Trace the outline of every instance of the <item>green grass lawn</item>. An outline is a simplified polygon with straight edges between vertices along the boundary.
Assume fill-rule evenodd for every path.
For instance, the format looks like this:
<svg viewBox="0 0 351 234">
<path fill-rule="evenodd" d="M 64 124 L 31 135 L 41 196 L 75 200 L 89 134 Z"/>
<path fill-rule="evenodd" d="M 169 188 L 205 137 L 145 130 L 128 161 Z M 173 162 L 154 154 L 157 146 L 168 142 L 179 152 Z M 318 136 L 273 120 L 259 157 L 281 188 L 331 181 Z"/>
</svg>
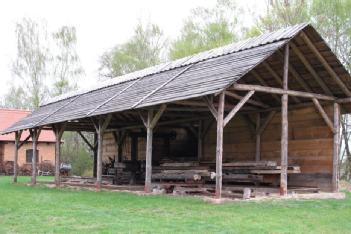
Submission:
<svg viewBox="0 0 351 234">
<path fill-rule="evenodd" d="M 348 192 L 346 200 L 300 200 L 228 203 L 220 205 L 208 204 L 197 198 L 164 196 L 139 196 L 127 193 L 105 192 L 96 192 L 83 190 L 59 189 L 52 189 L 41 186 L 34 187 L 26 186 L 24 182 L 29 181 L 29 177 L 20 177 L 20 183 L 16 185 L 11 183 L 11 177 L 0 177 L 0 233 L 122 233 L 257 233 L 351 233 L 351 194 Z"/>
</svg>

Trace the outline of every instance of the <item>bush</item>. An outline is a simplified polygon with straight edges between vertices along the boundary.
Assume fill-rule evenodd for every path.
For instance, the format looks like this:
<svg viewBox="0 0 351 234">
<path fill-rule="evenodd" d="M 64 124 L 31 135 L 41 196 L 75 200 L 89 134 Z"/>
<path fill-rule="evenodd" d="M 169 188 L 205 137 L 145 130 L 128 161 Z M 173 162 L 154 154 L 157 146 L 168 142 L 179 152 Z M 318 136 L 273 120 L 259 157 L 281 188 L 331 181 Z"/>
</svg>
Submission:
<svg viewBox="0 0 351 234">
<path fill-rule="evenodd" d="M 19 169 L 19 174 L 25 176 L 30 176 L 32 173 L 32 165 L 30 164 L 23 164 Z"/>
</svg>

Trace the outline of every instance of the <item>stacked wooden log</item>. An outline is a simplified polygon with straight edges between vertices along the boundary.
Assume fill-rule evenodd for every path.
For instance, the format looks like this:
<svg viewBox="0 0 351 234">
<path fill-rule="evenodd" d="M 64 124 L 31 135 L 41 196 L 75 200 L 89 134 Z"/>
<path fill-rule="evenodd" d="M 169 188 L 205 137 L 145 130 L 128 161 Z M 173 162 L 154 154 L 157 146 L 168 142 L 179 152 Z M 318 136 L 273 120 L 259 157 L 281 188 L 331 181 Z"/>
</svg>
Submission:
<svg viewBox="0 0 351 234">
<path fill-rule="evenodd" d="M 96 178 L 89 177 L 75 176 L 62 176 L 61 179 L 61 183 L 66 184 L 75 185 L 73 184 L 82 185 L 94 185 L 96 182 Z M 102 179 L 102 185 L 112 185 L 112 177 L 110 176 L 103 176 Z"/>
<path fill-rule="evenodd" d="M 244 173 L 255 174 L 280 174 L 281 172 L 281 166 L 277 166 L 277 162 L 273 161 L 244 161 L 242 162 L 237 162 L 223 163 L 223 171 L 226 172 L 230 172 L 236 174 Z M 300 173 L 300 167 L 298 166 L 288 166 L 288 173 Z"/>
<path fill-rule="evenodd" d="M 156 166 L 153 168 L 152 179 L 159 182 L 184 182 L 188 183 L 199 182 L 203 182 L 205 178 L 210 178 L 211 174 L 210 169 L 206 166 L 200 166 L 198 162 L 168 162 L 164 163 L 161 163 L 160 166 Z"/>
<path fill-rule="evenodd" d="M 223 183 L 234 183 L 239 182 L 259 184 L 260 183 L 264 183 L 276 185 L 279 183 L 279 176 L 281 172 L 281 166 L 277 165 L 277 162 L 273 161 L 245 161 L 241 162 L 237 162 L 223 163 Z M 288 166 L 288 173 L 300 173 L 300 166 Z"/>
<path fill-rule="evenodd" d="M 120 162 L 117 164 L 115 166 L 114 184 L 133 184 L 138 182 L 136 181 L 140 181 L 143 182 L 145 176 L 144 173 L 143 167 L 141 167 L 142 163 L 141 162 L 125 161 L 124 162 Z"/>
</svg>

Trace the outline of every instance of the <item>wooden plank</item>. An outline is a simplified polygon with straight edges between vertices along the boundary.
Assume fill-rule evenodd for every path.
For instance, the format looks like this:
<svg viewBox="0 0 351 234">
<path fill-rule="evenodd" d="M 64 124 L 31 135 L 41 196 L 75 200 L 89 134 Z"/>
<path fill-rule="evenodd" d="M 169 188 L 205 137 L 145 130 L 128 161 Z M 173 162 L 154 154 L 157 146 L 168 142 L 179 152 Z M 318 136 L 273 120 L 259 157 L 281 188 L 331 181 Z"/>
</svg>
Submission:
<svg viewBox="0 0 351 234">
<path fill-rule="evenodd" d="M 240 84 L 234 84 L 233 87 L 236 90 L 245 91 L 249 91 L 254 90 L 260 92 L 270 93 L 281 94 L 281 95 L 286 94 L 290 96 L 294 96 L 308 98 L 315 98 L 323 100 L 331 101 L 335 101 L 336 100 L 334 97 L 320 94 L 303 92 L 301 91 L 289 90 L 285 90 L 278 88 L 268 87 L 256 85 Z"/>
<path fill-rule="evenodd" d="M 287 94 L 283 94 L 282 99 L 282 123 L 281 144 L 281 168 L 282 166 L 280 177 L 280 194 L 284 196 L 288 195 L 287 194 L 287 181 L 288 147 L 288 96 Z M 288 90 L 288 75 L 289 53 L 289 45 L 288 43 L 285 47 L 284 60 L 284 67 L 283 84 L 283 88 L 284 90 Z"/>
<path fill-rule="evenodd" d="M 334 95 L 333 94 L 324 82 L 319 76 L 312 66 L 308 61 L 303 54 L 294 43 L 291 42 L 290 44 L 294 52 L 299 58 L 304 65 L 311 74 L 316 81 L 321 87 L 325 93 L 326 94 L 330 96 Z"/>
<path fill-rule="evenodd" d="M 351 92 L 350 91 L 343 82 L 340 78 L 331 67 L 315 46 L 311 41 L 307 35 L 303 32 L 300 33 L 301 36 L 308 46 L 313 52 L 317 57 L 329 74 L 334 80 L 345 94 L 349 97 L 351 96 Z"/>
<path fill-rule="evenodd" d="M 249 99 L 255 92 L 256 91 L 252 91 L 254 90 L 250 91 L 245 95 L 243 99 L 241 99 L 239 103 L 229 112 L 223 121 L 223 126 L 225 127 L 228 123 L 235 115 L 241 108 Z"/>
<path fill-rule="evenodd" d="M 22 134 L 22 130 L 20 131 L 16 131 L 15 134 L 14 152 L 14 169 L 13 182 L 16 183 L 17 183 L 18 167 L 18 152 L 20 139 Z"/>
<path fill-rule="evenodd" d="M 333 167 L 332 182 L 332 186 L 333 192 L 337 192 L 339 189 L 339 159 L 340 139 L 340 105 L 336 103 L 334 103 L 334 130 L 333 149 Z"/>
<path fill-rule="evenodd" d="M 244 161 L 240 162 L 241 161 L 237 162 L 223 163 L 223 167 L 259 167 L 266 166 L 271 167 L 275 167 L 277 166 L 277 162 L 275 161 Z"/>
<path fill-rule="evenodd" d="M 320 104 L 318 100 L 314 98 L 312 99 L 315 106 L 318 111 L 332 132 L 334 132 L 334 127 L 332 121 L 331 121 L 321 105 Z"/>
<path fill-rule="evenodd" d="M 219 199 L 221 198 L 222 190 L 222 167 L 223 147 L 223 138 L 224 118 L 223 120 L 224 114 L 225 98 L 225 94 L 223 91 L 219 96 L 219 103 L 217 121 L 217 133 L 216 154 L 216 185 L 215 196 L 218 200 Z"/>
</svg>

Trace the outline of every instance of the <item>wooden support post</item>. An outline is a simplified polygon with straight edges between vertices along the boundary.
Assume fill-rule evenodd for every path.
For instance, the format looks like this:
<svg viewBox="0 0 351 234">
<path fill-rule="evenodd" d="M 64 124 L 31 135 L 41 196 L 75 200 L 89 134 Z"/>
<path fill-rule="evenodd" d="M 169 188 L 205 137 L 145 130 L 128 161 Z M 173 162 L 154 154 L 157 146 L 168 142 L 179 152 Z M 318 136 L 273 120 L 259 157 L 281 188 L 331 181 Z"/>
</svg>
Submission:
<svg viewBox="0 0 351 234">
<path fill-rule="evenodd" d="M 153 114 L 153 110 L 148 110 L 148 116 L 147 120 L 142 122 L 146 122 L 147 135 L 146 146 L 146 156 L 145 177 L 145 182 L 144 189 L 145 193 L 150 193 L 152 188 L 152 182 L 151 184 L 152 174 L 152 150 L 153 134 L 153 130 L 155 127 L 158 121 L 161 117 L 166 108 L 166 104 L 163 104 L 155 115 Z"/>
<path fill-rule="evenodd" d="M 13 182 L 16 183 L 17 183 L 18 167 L 18 154 L 19 144 L 22 132 L 23 131 L 16 131 L 15 133 L 15 137 L 14 154 L 14 169 Z"/>
<path fill-rule="evenodd" d="M 36 185 L 37 167 L 37 156 L 38 158 L 37 151 L 37 143 L 40 133 L 40 129 L 33 129 L 29 132 L 31 132 L 32 144 L 32 176 L 31 183 L 32 185 Z"/>
<path fill-rule="evenodd" d="M 151 186 L 152 166 L 152 148 L 153 134 L 153 130 L 151 127 L 151 123 L 153 116 L 153 112 L 154 111 L 150 110 L 148 112 L 147 124 L 146 129 L 147 127 L 147 133 L 146 152 L 146 161 L 145 182 L 144 192 L 149 193 L 151 192 Z"/>
<path fill-rule="evenodd" d="M 137 165 L 138 151 L 138 136 L 131 136 L 131 160 L 133 164 L 133 165 Z M 136 167 L 133 167 L 132 171 L 131 172 L 131 177 L 129 183 L 131 184 L 135 184 L 136 180 L 136 170 L 135 172 Z"/>
<path fill-rule="evenodd" d="M 96 178 L 97 176 L 97 147 L 98 137 L 97 133 L 94 133 L 94 140 L 93 155 L 93 177 Z"/>
<path fill-rule="evenodd" d="M 256 146 L 255 159 L 256 161 L 260 161 L 261 142 L 261 135 L 259 131 L 260 127 L 261 118 L 260 113 L 257 113 L 256 120 Z"/>
<path fill-rule="evenodd" d="M 103 122 L 99 121 L 99 125 L 97 134 L 98 138 L 97 158 L 97 166 L 96 175 L 97 173 L 96 182 L 96 189 L 97 191 L 101 190 L 102 176 L 102 162 L 103 144 L 103 138 L 102 123 Z"/>
<path fill-rule="evenodd" d="M 332 184 L 332 188 L 333 192 L 338 192 L 339 188 L 339 157 L 340 137 L 340 106 L 338 103 L 334 103 L 334 132 L 333 151 L 333 167 Z"/>
<path fill-rule="evenodd" d="M 283 93 L 282 98 L 282 114 L 281 112 L 282 119 L 282 123 L 281 144 L 281 165 L 280 186 L 280 195 L 284 195 L 283 196 L 287 195 L 287 181 L 288 147 L 288 95 Z M 289 53 L 289 46 L 288 43 L 285 47 L 284 60 L 284 66 L 283 85 L 283 89 L 286 90 L 288 89 L 288 75 Z"/>
<path fill-rule="evenodd" d="M 55 136 L 55 186 L 58 187 L 60 186 L 60 167 L 61 145 L 61 141 L 64 130 L 65 125 L 58 125 L 53 127 Z"/>
<path fill-rule="evenodd" d="M 203 139 L 202 135 L 203 129 L 203 122 L 201 119 L 199 122 L 198 130 L 198 134 L 197 138 L 198 138 L 197 152 L 198 150 L 197 155 L 198 161 L 200 162 L 202 158 L 203 148 Z"/>
<path fill-rule="evenodd" d="M 216 185 L 215 196 L 218 200 L 219 199 L 221 198 L 222 188 L 222 167 L 223 147 L 223 139 L 224 119 L 224 114 L 225 98 L 225 94 L 223 91 L 219 96 L 219 104 L 217 114 L 218 112 L 217 119 L 217 134 L 216 155 Z"/>
<path fill-rule="evenodd" d="M 99 191 L 101 190 L 102 176 L 102 164 L 103 144 L 103 136 L 104 132 L 108 125 L 110 121 L 112 116 L 110 115 L 109 115 L 104 119 L 100 118 L 98 124 L 98 126 L 96 126 L 97 130 L 98 145 L 97 150 L 97 167 L 96 186 L 96 190 Z"/>
</svg>

